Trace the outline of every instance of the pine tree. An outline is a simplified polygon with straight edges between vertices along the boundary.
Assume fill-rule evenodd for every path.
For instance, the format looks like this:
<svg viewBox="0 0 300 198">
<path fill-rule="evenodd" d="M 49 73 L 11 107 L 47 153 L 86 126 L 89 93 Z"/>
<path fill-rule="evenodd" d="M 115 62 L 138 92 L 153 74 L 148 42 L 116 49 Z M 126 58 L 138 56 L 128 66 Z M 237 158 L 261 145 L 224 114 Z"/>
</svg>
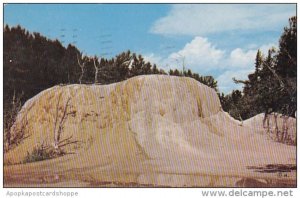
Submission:
<svg viewBox="0 0 300 198">
<path fill-rule="evenodd" d="M 289 20 L 289 27 L 284 28 L 284 32 L 281 36 L 279 43 L 279 51 L 277 57 L 276 64 L 274 69 L 278 75 L 278 81 L 281 81 L 282 86 L 280 94 L 281 96 L 280 104 L 281 108 L 281 112 L 285 114 L 294 116 L 297 108 L 297 18 L 292 16 Z"/>
<path fill-rule="evenodd" d="M 277 58 L 276 71 L 280 76 L 284 78 L 288 77 L 292 78 L 297 76 L 297 21 L 296 17 L 293 17 L 289 19 L 289 27 L 285 27 L 284 30 L 283 34 L 281 36 L 279 43 L 279 52 Z"/>
<path fill-rule="evenodd" d="M 259 73 L 259 70 L 260 72 L 262 68 L 263 58 L 262 51 L 261 53 L 260 48 L 257 52 L 255 62 L 255 72 L 258 73 Z"/>
</svg>

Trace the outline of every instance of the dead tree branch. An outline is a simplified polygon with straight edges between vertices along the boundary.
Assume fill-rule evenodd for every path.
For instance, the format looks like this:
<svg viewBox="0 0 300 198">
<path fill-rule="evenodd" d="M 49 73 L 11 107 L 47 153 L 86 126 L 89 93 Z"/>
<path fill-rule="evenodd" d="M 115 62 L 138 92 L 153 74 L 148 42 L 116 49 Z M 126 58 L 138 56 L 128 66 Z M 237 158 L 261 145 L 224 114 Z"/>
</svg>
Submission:
<svg viewBox="0 0 300 198">
<path fill-rule="evenodd" d="M 242 84 L 246 84 L 249 82 L 246 80 L 239 80 L 234 77 L 232 79 L 236 85 L 237 84 L 242 83 Z"/>
<path fill-rule="evenodd" d="M 81 84 L 82 83 L 82 79 L 84 74 L 84 69 L 85 65 L 84 61 L 81 65 L 79 58 L 78 54 L 77 53 L 77 58 L 78 64 L 81 69 L 81 74 L 79 78 L 79 83 Z"/>
<path fill-rule="evenodd" d="M 58 124 L 59 115 L 59 103 L 61 99 L 61 94 L 58 100 L 56 108 L 56 112 L 54 126 L 54 147 L 56 150 L 58 149 L 60 140 L 64 125 L 65 122 L 68 114 L 67 115 L 67 111 L 69 104 L 69 103 L 71 99 L 69 97 L 64 107 L 63 114 Z M 57 124 L 58 125 L 58 129 L 55 128 L 57 128 Z"/>
<path fill-rule="evenodd" d="M 56 147 L 58 142 L 57 141 L 57 137 L 56 139 L 57 135 L 57 131 L 56 129 L 58 120 L 59 106 L 60 101 L 61 97 L 61 95 L 60 95 L 57 102 L 56 106 L 56 110 L 54 123 L 54 134 L 53 132 L 54 136 L 54 147 Z"/>
<path fill-rule="evenodd" d="M 95 56 L 93 60 L 94 62 L 95 74 L 95 78 L 94 83 L 97 84 L 98 82 L 98 72 L 100 68 L 101 60 L 100 58 L 99 65 L 96 64 L 96 59 L 98 63 L 98 58 L 96 57 Z"/>
<path fill-rule="evenodd" d="M 274 76 L 279 82 L 281 87 L 284 88 L 285 88 L 285 86 L 282 80 L 277 74 L 274 69 L 273 69 L 267 65 L 266 65 L 269 70 L 271 71 Z"/>
<path fill-rule="evenodd" d="M 60 121 L 58 130 L 57 135 L 57 142 L 61 141 L 60 140 L 61 134 L 63 130 L 64 124 L 66 120 L 67 116 L 66 117 L 67 113 L 67 109 L 69 105 L 70 98 L 69 97 L 65 105 L 63 115 Z"/>
</svg>

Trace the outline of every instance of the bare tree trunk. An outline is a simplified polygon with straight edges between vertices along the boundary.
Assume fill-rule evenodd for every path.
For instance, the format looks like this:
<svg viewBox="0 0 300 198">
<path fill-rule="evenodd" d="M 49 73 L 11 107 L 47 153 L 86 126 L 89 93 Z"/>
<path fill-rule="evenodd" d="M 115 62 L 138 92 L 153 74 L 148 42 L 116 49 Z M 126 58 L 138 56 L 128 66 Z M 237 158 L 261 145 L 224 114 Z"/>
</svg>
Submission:
<svg viewBox="0 0 300 198">
<path fill-rule="evenodd" d="M 240 124 L 240 126 L 243 126 L 243 120 L 239 112 Z"/>
<path fill-rule="evenodd" d="M 97 84 L 98 82 L 97 75 L 98 77 L 98 68 L 96 68 L 95 71 L 95 78 L 94 83 Z"/>
<path fill-rule="evenodd" d="M 84 72 L 84 70 L 82 66 L 81 69 L 81 74 L 79 79 L 79 83 L 82 84 L 82 80 Z"/>
<path fill-rule="evenodd" d="M 267 124 L 267 128 L 269 134 L 270 132 L 270 118 L 268 114 Z M 272 134 L 272 129 L 271 132 Z"/>
<path fill-rule="evenodd" d="M 277 119 L 278 117 L 278 113 L 277 115 L 274 111 L 274 117 L 275 125 L 276 137 L 278 137 L 279 132 Z"/>
<path fill-rule="evenodd" d="M 265 125 L 268 118 L 268 114 L 266 112 L 264 115 L 263 124 L 263 128 L 267 128 L 266 127 Z"/>
<path fill-rule="evenodd" d="M 59 105 L 61 97 L 61 94 L 58 99 L 56 107 L 56 111 L 54 123 L 54 148 L 56 149 L 58 145 L 57 134 L 57 129 L 56 131 L 57 126 L 59 110 Z"/>
<path fill-rule="evenodd" d="M 283 120 L 282 133 L 283 133 L 282 136 L 282 141 L 285 141 L 287 137 L 288 133 L 288 121 L 289 117 L 287 116 L 283 116 Z"/>
<path fill-rule="evenodd" d="M 97 84 L 98 82 L 98 72 L 100 67 L 101 59 L 100 60 L 99 67 L 97 66 L 96 61 L 96 57 L 94 57 L 94 62 L 95 74 L 95 78 L 94 83 Z"/>
<path fill-rule="evenodd" d="M 267 113 L 266 112 L 263 120 L 263 128 L 267 128 L 267 132 L 269 135 L 270 131 L 270 125 L 269 121 L 270 119 L 270 115 Z M 266 125 L 267 122 L 267 127 Z"/>
<path fill-rule="evenodd" d="M 84 69 L 85 65 L 84 61 L 81 65 L 79 58 L 77 54 L 77 59 L 79 67 L 81 68 L 81 74 L 79 78 L 79 83 L 81 84 L 82 83 L 82 79 L 84 74 Z"/>
<path fill-rule="evenodd" d="M 59 124 L 59 126 L 57 134 L 57 141 L 59 144 L 60 139 L 63 129 L 64 123 L 66 119 L 67 114 L 67 110 L 69 103 L 70 99 L 69 97 L 65 105 L 63 114 Z"/>
<path fill-rule="evenodd" d="M 59 144 L 61 136 L 63 129 L 64 123 L 67 117 L 67 109 L 69 105 L 70 98 L 69 97 L 64 107 L 63 115 L 62 116 L 58 124 L 59 116 L 59 105 L 61 98 L 61 94 L 58 100 L 56 108 L 56 112 L 54 124 L 54 149 L 57 150 L 58 150 L 59 146 Z M 58 130 L 57 128 L 58 126 Z"/>
</svg>

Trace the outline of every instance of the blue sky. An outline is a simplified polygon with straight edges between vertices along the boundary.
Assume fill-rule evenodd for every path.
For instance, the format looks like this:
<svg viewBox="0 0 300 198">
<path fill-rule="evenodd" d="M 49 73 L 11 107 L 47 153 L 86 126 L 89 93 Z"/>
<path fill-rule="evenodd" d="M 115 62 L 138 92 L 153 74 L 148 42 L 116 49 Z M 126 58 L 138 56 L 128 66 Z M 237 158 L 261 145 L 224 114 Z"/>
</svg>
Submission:
<svg viewBox="0 0 300 198">
<path fill-rule="evenodd" d="M 228 93 L 233 89 L 241 89 L 241 85 L 237 85 L 232 82 L 232 78 L 245 79 L 254 68 L 254 58 L 257 50 L 261 49 L 265 54 L 269 48 L 273 46 L 277 47 L 279 38 L 284 27 L 288 25 L 288 18 L 296 14 L 296 4 L 290 4 L 158 4 L 9 4 L 4 6 L 4 23 L 11 26 L 20 25 L 31 32 L 36 31 L 52 39 L 58 39 L 66 45 L 73 42 L 84 54 L 110 57 L 129 49 L 144 56 L 146 60 L 157 64 L 162 68 L 167 70 L 171 68 L 182 68 L 183 58 L 187 68 L 202 75 L 213 75 L 218 81 L 219 89 L 223 92 Z"/>
</svg>

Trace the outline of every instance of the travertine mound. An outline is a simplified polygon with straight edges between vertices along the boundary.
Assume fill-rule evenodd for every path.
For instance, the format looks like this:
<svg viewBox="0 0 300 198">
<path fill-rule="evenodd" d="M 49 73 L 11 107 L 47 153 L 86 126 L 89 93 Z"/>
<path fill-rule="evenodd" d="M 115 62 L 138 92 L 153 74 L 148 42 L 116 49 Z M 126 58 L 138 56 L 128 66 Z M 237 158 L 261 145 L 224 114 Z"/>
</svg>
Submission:
<svg viewBox="0 0 300 198">
<path fill-rule="evenodd" d="M 262 113 L 244 121 L 243 124 L 248 127 L 252 127 L 253 131 L 257 132 L 255 133 L 265 134 L 267 135 L 274 140 L 279 139 L 277 138 L 281 139 L 282 134 L 286 140 L 286 144 L 287 143 L 291 142 L 296 143 L 297 136 L 296 138 L 296 132 L 297 128 L 296 119 L 292 117 L 288 117 L 278 113 L 272 113 L 266 117 L 264 113 Z M 284 132 L 288 134 L 281 133 Z"/>
<path fill-rule="evenodd" d="M 239 177 L 259 174 L 247 169 L 248 166 L 258 166 L 270 164 L 295 164 L 296 152 L 296 147 L 277 143 L 267 138 L 253 129 L 253 125 L 244 125 L 230 117 L 227 113 L 222 111 L 219 99 L 214 90 L 190 78 L 159 75 L 148 75 L 135 77 L 119 83 L 108 85 L 78 85 L 56 86 L 42 92 L 25 103 L 12 130 L 12 137 L 22 127 L 26 126 L 26 139 L 18 146 L 5 155 L 5 163 L 15 164 L 22 162 L 28 153 L 31 153 L 35 145 L 53 145 L 54 139 L 54 126 L 55 120 L 60 121 L 66 108 L 66 113 L 62 131 L 61 140 L 68 139 L 79 143 L 69 145 L 63 148 L 69 154 L 55 159 L 10 167 L 5 168 L 5 174 L 21 174 L 25 172 L 52 177 L 66 178 L 78 181 L 89 181 L 92 177 L 96 182 L 106 181 L 129 182 L 167 186 L 215 186 L 210 179 L 205 179 L 204 175 L 226 175 Z M 233 186 L 231 179 L 222 181 L 219 185 L 228 186 Z"/>
</svg>

